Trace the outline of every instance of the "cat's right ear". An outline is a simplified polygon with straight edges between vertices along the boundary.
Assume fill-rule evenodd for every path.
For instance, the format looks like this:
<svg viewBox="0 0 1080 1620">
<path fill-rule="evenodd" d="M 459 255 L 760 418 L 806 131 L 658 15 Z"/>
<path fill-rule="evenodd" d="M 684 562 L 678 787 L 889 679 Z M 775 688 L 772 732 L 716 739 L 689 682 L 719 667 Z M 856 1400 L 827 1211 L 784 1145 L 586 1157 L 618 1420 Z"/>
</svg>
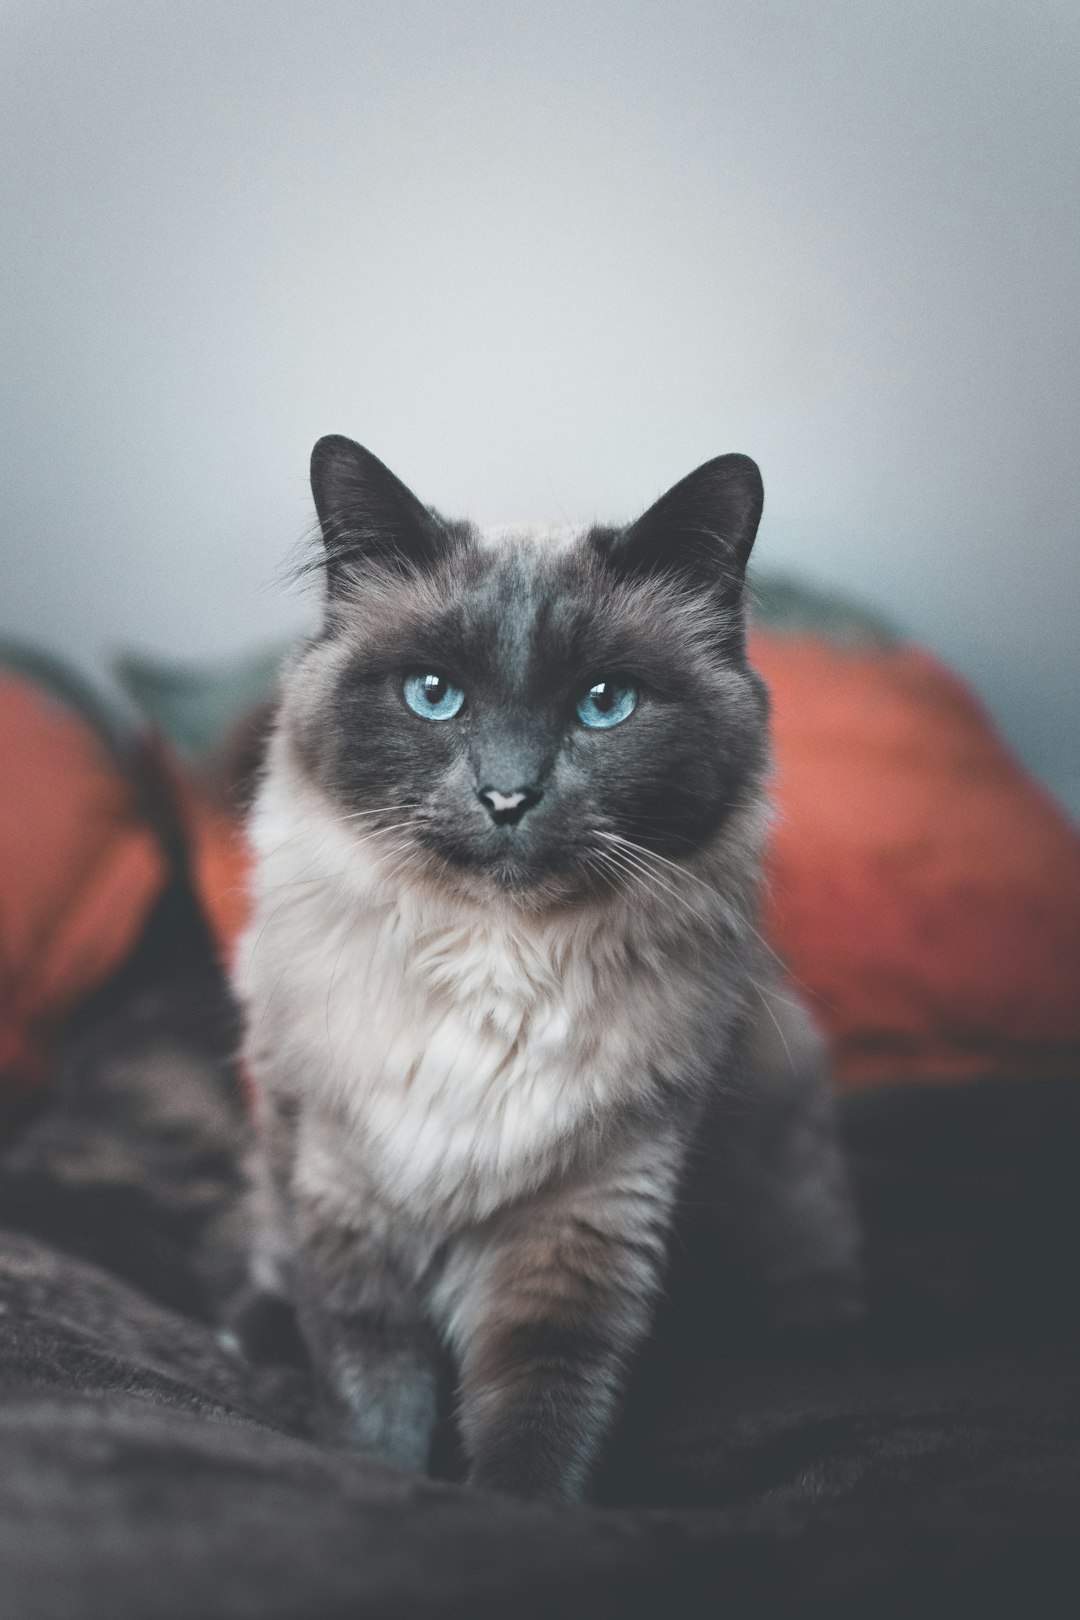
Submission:
<svg viewBox="0 0 1080 1620">
<path fill-rule="evenodd" d="M 445 551 L 446 535 L 438 521 L 408 488 L 370 451 L 342 435 L 326 435 L 315 444 L 311 459 L 311 487 L 324 541 L 328 587 L 332 595 L 346 579 L 359 577 L 368 562 L 423 569 Z"/>
</svg>

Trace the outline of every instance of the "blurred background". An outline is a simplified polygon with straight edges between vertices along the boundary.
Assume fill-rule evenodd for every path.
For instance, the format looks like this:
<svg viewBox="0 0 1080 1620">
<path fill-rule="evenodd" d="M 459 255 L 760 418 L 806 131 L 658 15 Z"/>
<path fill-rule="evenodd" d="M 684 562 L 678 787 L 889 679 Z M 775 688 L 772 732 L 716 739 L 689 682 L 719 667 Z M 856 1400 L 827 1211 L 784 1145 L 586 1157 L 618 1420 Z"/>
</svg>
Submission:
<svg viewBox="0 0 1080 1620">
<path fill-rule="evenodd" d="M 1073 0 L 901 0 L 712 0 L 706 3 L 404 3 L 7 0 L 0 12 L 1 476 L 5 512 L 0 632 L 58 652 L 101 683 L 121 647 L 180 659 L 231 658 L 302 628 L 312 604 L 281 584 L 281 570 L 311 518 L 305 468 L 313 439 L 334 430 L 363 439 L 428 501 L 483 522 L 630 517 L 702 459 L 737 448 L 762 463 L 767 496 L 759 559 L 878 606 L 972 681 L 1017 753 L 1063 802 L 1080 811 L 1076 694 L 1080 684 L 1080 215 L 1080 9 Z"/>
</svg>

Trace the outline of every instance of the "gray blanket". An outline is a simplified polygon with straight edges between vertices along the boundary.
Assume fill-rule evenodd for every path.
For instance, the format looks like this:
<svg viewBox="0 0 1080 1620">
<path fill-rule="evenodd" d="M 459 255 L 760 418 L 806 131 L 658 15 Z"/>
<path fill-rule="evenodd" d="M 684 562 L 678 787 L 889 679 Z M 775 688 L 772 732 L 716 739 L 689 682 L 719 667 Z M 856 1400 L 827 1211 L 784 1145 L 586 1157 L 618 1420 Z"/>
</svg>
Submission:
<svg viewBox="0 0 1080 1620">
<path fill-rule="evenodd" d="M 589 1508 L 525 1506 L 319 1449 L 307 1436 L 308 1386 L 303 1364 L 245 1365 L 220 1344 L 214 1320 L 241 1263 L 234 1211 L 243 1111 L 230 1065 L 232 1015 L 184 892 L 168 896 L 133 962 L 74 1033 L 56 1090 L 8 1145 L 0 1185 L 0 1615 L 37 1620 L 363 1616 L 831 1616 L 1080 1612 L 1080 1313 L 1074 1249 L 1080 1214 L 1080 1084 L 996 1084 L 872 1094 L 844 1105 L 869 1236 L 871 1314 L 858 1340 L 829 1344 L 774 1344 L 756 1323 L 753 1300 L 720 1256 L 688 1236 L 676 1252 L 666 1300 Z"/>
</svg>

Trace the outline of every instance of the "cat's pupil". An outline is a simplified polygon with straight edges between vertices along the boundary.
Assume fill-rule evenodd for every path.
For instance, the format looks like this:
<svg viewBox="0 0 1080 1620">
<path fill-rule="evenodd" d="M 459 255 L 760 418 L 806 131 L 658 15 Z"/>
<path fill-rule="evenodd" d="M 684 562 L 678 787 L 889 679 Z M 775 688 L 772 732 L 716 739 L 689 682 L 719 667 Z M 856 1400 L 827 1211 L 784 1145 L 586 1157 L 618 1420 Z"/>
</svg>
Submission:
<svg viewBox="0 0 1080 1620">
<path fill-rule="evenodd" d="M 590 695 L 596 708 L 603 713 L 609 712 L 613 707 L 615 700 L 615 689 L 611 683 L 606 681 L 598 683 L 590 688 Z"/>
<path fill-rule="evenodd" d="M 443 677 L 433 674 L 427 674 L 423 680 L 423 689 L 425 698 L 432 706 L 436 706 L 442 702 L 447 692 L 447 683 Z"/>
</svg>

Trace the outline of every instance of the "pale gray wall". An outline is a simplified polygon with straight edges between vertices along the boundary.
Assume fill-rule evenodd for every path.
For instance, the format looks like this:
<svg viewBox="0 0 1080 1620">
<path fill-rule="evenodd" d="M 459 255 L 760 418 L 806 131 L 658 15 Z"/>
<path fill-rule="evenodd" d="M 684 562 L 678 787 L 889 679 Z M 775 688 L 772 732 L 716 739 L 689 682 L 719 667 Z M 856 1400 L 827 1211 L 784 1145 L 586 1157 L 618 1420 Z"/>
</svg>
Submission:
<svg viewBox="0 0 1080 1620">
<path fill-rule="evenodd" d="M 304 469 L 311 440 L 331 429 L 362 437 L 427 498 L 485 521 L 630 514 L 702 458 L 736 447 L 760 459 L 768 488 L 761 556 L 878 600 L 974 680 L 1017 749 L 1074 804 L 1080 804 L 1077 738 L 1080 454 L 1080 8 L 1075 1 L 710 0 L 708 4 L 370 4 L 23 0 L 0 11 L 0 376 L 4 559 L 0 629 L 47 643 L 94 669 L 120 643 L 182 656 L 224 653 L 296 627 L 307 610 L 277 586 L 274 573 L 308 519 Z"/>
</svg>

